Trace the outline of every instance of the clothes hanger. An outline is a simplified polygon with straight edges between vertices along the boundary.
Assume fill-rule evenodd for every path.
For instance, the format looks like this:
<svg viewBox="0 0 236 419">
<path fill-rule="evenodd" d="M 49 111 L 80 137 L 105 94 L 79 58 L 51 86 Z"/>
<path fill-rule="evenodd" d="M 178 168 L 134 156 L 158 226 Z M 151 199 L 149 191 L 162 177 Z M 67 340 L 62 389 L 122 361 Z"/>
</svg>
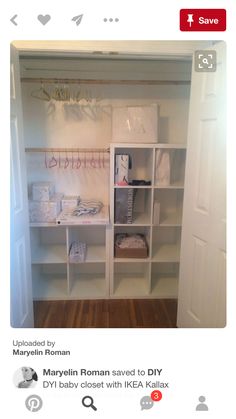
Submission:
<svg viewBox="0 0 236 419">
<path fill-rule="evenodd" d="M 64 165 L 64 169 L 65 169 L 69 166 L 70 162 L 67 155 L 67 151 L 66 153 L 66 157 Z"/>
<path fill-rule="evenodd" d="M 45 167 L 48 168 L 47 161 L 47 152 L 45 152 L 45 158 L 44 159 Z"/>
<path fill-rule="evenodd" d="M 78 156 L 77 160 L 76 169 L 79 169 L 80 168 L 82 163 L 80 157 L 79 158 L 79 153 L 78 151 Z"/>
<path fill-rule="evenodd" d="M 96 160 L 94 158 L 94 154 L 92 151 L 92 157 L 90 161 L 90 165 L 92 168 L 96 168 Z"/>
<path fill-rule="evenodd" d="M 41 85 L 40 88 L 31 92 L 31 96 L 34 98 L 49 102 L 51 100 L 51 96 L 49 94 L 45 89 L 43 84 L 41 81 Z"/>
<path fill-rule="evenodd" d="M 57 166 L 57 160 L 54 155 L 55 154 L 53 154 L 49 162 L 48 166 L 49 168 L 53 168 L 53 167 Z"/>
</svg>

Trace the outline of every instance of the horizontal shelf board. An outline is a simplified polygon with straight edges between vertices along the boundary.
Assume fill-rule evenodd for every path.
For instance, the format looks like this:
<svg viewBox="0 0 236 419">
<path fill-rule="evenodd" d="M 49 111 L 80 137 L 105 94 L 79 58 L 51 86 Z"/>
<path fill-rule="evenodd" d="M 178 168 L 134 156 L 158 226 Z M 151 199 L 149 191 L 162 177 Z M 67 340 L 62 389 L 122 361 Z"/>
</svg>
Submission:
<svg viewBox="0 0 236 419">
<path fill-rule="evenodd" d="M 48 300 L 67 299 L 68 295 L 67 288 L 67 280 L 66 275 L 54 274 L 43 274 L 37 279 L 33 277 L 33 298 L 37 300 L 43 300 L 47 299 Z"/>
<path fill-rule="evenodd" d="M 144 297 L 148 295 L 148 281 L 147 277 L 143 277 L 137 275 L 121 274 L 115 274 L 114 281 L 115 285 L 114 289 L 114 293 L 113 295 L 117 297 Z"/>
<path fill-rule="evenodd" d="M 182 181 L 178 181 L 174 182 L 169 185 L 160 185 L 156 184 L 154 185 L 154 189 L 184 189 L 184 182 Z"/>
<path fill-rule="evenodd" d="M 179 262 L 180 258 L 180 245 L 178 244 L 155 244 L 154 242 L 153 246 L 152 261 L 157 262 Z"/>
<path fill-rule="evenodd" d="M 97 262 L 105 263 L 106 261 L 106 250 L 105 245 L 88 245 L 87 250 L 86 258 L 84 262 L 73 262 L 69 261 L 70 264 L 81 263 L 99 263 Z"/>
<path fill-rule="evenodd" d="M 153 189 L 184 189 L 184 183 L 182 182 L 176 182 L 169 185 L 159 185 L 155 184 L 154 186 L 134 186 L 130 185 L 126 186 L 120 186 L 114 185 L 114 189 Z"/>
<path fill-rule="evenodd" d="M 186 149 L 187 147 L 186 143 L 173 143 L 164 142 L 160 143 L 156 142 L 150 143 L 132 143 L 125 142 L 121 143 L 111 143 L 111 147 L 113 147 L 115 149 L 119 148 L 123 149 L 127 148 L 128 149 L 133 149 L 131 148 L 138 149 L 152 149 L 165 148 L 182 149 Z"/>
<path fill-rule="evenodd" d="M 129 263 L 136 262 L 140 263 L 144 262 L 145 263 L 150 262 L 150 258 L 149 257 L 147 258 L 120 258 L 114 257 L 114 263 Z"/>
<path fill-rule="evenodd" d="M 97 274 L 91 275 L 93 274 L 83 275 L 81 277 L 77 278 L 75 276 L 70 294 L 70 297 L 75 298 L 75 297 L 87 299 L 92 298 L 99 298 L 106 297 L 107 294 L 106 289 L 106 283 L 105 276 Z"/>
<path fill-rule="evenodd" d="M 152 283 L 151 296 L 161 298 L 177 298 L 178 296 L 178 280 L 177 276 L 172 275 L 168 275 L 158 274 L 157 275 L 153 274 L 152 279 Z"/>
<path fill-rule="evenodd" d="M 159 143 L 155 144 L 155 146 L 156 149 L 160 148 L 173 149 L 187 149 L 187 145 L 184 143 Z"/>
<path fill-rule="evenodd" d="M 115 226 L 132 226 L 136 225 L 143 226 L 150 226 L 151 224 L 151 217 L 148 215 L 144 213 L 134 213 L 133 216 L 133 222 L 130 224 L 125 224 L 115 223 Z"/>
<path fill-rule="evenodd" d="M 57 222 L 52 222 L 54 223 L 30 223 L 30 227 L 61 227 L 55 223 Z"/>
<path fill-rule="evenodd" d="M 136 186 L 132 185 L 128 185 L 124 186 L 114 185 L 114 188 L 117 189 L 152 189 L 152 186 L 150 185 L 144 186 L 146 185 L 138 185 Z"/>
<path fill-rule="evenodd" d="M 32 255 L 32 264 L 54 264 L 67 263 L 66 244 L 62 245 L 43 245 L 38 247 L 33 250 Z"/>
<path fill-rule="evenodd" d="M 179 212 L 175 212 L 177 213 L 161 214 L 161 221 L 159 225 L 160 226 L 181 226 L 182 224 L 182 214 Z"/>
</svg>

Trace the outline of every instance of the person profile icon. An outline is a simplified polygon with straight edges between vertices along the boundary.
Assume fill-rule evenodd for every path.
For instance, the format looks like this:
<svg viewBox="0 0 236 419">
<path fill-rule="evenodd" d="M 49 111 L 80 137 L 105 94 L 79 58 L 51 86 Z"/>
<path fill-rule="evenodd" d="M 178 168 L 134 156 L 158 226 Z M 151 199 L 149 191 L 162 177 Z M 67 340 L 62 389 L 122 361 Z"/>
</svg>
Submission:
<svg viewBox="0 0 236 419">
<path fill-rule="evenodd" d="M 208 406 L 204 403 L 206 399 L 204 396 L 200 396 L 199 399 L 200 403 L 196 406 L 196 411 L 208 411 Z"/>
<path fill-rule="evenodd" d="M 17 387 L 20 388 L 25 388 L 34 387 L 37 381 L 38 381 L 38 377 L 37 374 L 34 369 L 30 367 L 25 366 L 16 371 L 16 372 L 14 376 L 14 380 Z"/>
</svg>

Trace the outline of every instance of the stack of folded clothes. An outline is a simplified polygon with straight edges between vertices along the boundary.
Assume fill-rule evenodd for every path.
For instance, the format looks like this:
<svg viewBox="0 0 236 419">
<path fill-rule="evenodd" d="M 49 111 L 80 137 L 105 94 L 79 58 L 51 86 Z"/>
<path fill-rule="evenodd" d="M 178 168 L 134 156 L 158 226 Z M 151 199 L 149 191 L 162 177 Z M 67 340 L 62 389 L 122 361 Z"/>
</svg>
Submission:
<svg viewBox="0 0 236 419">
<path fill-rule="evenodd" d="M 73 214 L 73 216 L 89 215 L 94 215 L 100 212 L 100 211 L 103 206 L 103 205 L 100 201 L 92 200 L 81 200 L 79 203 L 79 204 L 74 210 L 72 214 Z"/>
</svg>

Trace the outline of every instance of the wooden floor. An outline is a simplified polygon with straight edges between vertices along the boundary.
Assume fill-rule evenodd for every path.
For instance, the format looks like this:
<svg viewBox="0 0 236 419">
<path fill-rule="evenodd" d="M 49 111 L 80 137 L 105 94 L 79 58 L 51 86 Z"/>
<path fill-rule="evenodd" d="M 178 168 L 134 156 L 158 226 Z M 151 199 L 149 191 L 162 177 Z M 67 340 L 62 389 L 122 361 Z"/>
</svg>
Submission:
<svg viewBox="0 0 236 419">
<path fill-rule="evenodd" d="M 155 299 L 141 300 L 93 300 L 71 301 L 38 301 L 34 302 L 35 328 L 176 328 L 177 304 L 177 300 L 173 299 L 153 300 Z"/>
</svg>

